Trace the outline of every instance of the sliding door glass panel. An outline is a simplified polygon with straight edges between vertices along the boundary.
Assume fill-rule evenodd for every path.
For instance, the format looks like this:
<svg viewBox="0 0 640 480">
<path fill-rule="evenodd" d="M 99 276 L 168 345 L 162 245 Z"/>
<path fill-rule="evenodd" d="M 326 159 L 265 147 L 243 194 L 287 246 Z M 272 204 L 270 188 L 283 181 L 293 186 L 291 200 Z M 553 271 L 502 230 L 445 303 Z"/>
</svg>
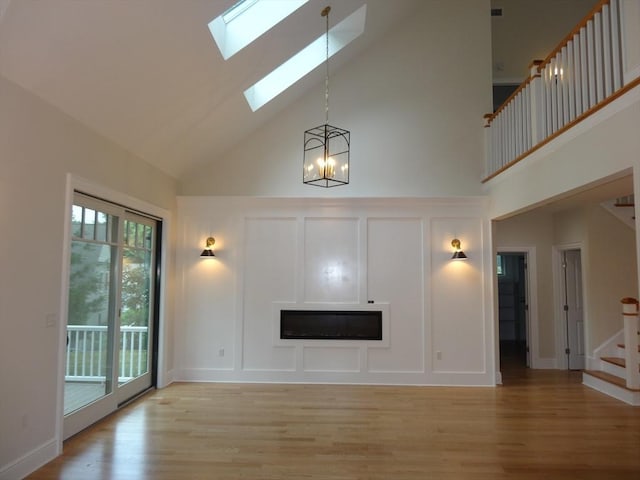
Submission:
<svg viewBox="0 0 640 480">
<path fill-rule="evenodd" d="M 152 286 L 153 273 L 154 221 L 128 213 L 124 221 L 124 242 L 122 260 L 121 304 L 120 328 L 119 369 L 118 381 L 120 385 L 149 374 L 151 358 L 150 349 L 151 329 L 153 324 L 151 320 L 153 291 Z"/>
<path fill-rule="evenodd" d="M 72 236 L 68 304 L 66 360 L 64 399 L 64 414 L 69 414 L 113 392 L 113 344 L 115 323 L 118 257 L 115 242 L 117 217 L 82 205 L 75 204 L 72 209 Z"/>
</svg>

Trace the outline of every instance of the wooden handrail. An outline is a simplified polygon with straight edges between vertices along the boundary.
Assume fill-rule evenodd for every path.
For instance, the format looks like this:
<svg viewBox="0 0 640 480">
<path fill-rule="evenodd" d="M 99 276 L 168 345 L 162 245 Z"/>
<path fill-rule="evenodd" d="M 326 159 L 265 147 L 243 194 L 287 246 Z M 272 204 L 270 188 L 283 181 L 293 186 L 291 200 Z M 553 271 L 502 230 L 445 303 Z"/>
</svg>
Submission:
<svg viewBox="0 0 640 480">
<path fill-rule="evenodd" d="M 525 81 L 521 83 L 517 89 L 501 104 L 495 112 L 485 114 L 483 118 L 487 120 L 487 127 L 491 123 L 496 116 L 507 106 L 512 99 L 530 83 L 531 83 L 532 79 L 538 77 L 539 73 L 537 75 L 529 76 Z M 544 60 L 533 60 L 529 66 L 529 70 L 540 65 Z"/>
<path fill-rule="evenodd" d="M 490 114 L 487 114 L 483 117 L 487 118 L 487 123 L 490 124 L 502 110 L 506 108 L 513 98 L 514 98 L 527 86 L 528 86 L 535 77 L 530 76 L 521 84 L 518 87 L 502 104 L 495 112 Z"/>
<path fill-rule="evenodd" d="M 581 29 L 586 26 L 588 22 L 594 18 L 595 14 L 601 12 L 604 6 L 610 4 L 610 0 L 600 0 L 589 12 L 562 40 L 547 56 L 544 60 L 533 60 L 529 66 L 529 68 L 537 67 L 538 75 L 542 70 L 568 43 Z M 529 76 L 498 108 L 496 111 L 488 116 L 487 124 L 490 124 L 493 120 L 508 104 L 518 93 L 530 83 L 535 76 Z"/>
<path fill-rule="evenodd" d="M 482 183 L 485 183 L 519 162 L 551 141 L 563 133 L 576 125 L 603 108 L 621 96 L 640 85 L 640 76 L 621 88 L 608 97 L 568 123 L 543 140 L 538 143 L 531 148 L 503 166 L 482 180 Z"/>
<path fill-rule="evenodd" d="M 538 72 L 541 72 L 544 67 L 556 56 L 581 29 L 586 26 L 588 22 L 594 18 L 595 14 L 601 12 L 604 6 L 610 4 L 610 0 L 600 0 L 591 10 L 563 39 L 549 54 L 538 67 Z"/>
</svg>

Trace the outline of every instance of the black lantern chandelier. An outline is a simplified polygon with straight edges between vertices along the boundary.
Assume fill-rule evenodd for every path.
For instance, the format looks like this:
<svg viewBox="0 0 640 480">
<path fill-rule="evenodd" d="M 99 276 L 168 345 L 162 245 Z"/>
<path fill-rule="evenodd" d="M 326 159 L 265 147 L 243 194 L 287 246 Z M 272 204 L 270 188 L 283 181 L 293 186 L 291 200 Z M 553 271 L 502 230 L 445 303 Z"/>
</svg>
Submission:
<svg viewBox="0 0 640 480">
<path fill-rule="evenodd" d="M 329 13 L 332 8 L 328 6 L 322 10 L 321 14 L 326 20 L 325 105 L 325 124 L 308 130 L 304 132 L 303 183 L 326 188 L 349 184 L 349 176 L 350 131 L 330 125 L 329 124 Z"/>
</svg>

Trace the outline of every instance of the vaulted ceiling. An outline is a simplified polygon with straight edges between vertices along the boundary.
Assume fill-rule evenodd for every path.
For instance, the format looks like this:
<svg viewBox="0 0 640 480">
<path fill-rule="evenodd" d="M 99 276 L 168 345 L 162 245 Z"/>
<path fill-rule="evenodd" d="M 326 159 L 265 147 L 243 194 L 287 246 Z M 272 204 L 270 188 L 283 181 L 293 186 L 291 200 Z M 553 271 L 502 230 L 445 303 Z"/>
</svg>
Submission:
<svg viewBox="0 0 640 480">
<path fill-rule="evenodd" d="M 225 62 L 213 41 L 207 24 L 234 4 L 236 0 L 0 0 L 0 74 L 41 98 L 92 129 L 176 178 L 204 163 L 215 159 L 240 142 L 276 114 L 324 80 L 324 68 L 318 68 L 257 112 L 252 112 L 245 100 L 243 91 L 324 32 L 325 24 L 320 12 L 329 3 L 325 0 L 311 0 L 288 18 L 230 59 Z M 330 20 L 333 25 L 366 3 L 367 11 L 365 33 L 331 59 L 332 72 L 351 61 L 424 4 L 424 0 L 339 0 L 333 2 Z"/>
</svg>

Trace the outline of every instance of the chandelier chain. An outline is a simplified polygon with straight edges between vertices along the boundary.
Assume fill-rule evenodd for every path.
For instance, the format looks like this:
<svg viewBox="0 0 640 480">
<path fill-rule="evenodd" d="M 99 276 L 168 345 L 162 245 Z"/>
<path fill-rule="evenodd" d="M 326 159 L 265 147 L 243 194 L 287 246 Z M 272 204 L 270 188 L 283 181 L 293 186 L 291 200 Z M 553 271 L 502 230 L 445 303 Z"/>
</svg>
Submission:
<svg viewBox="0 0 640 480">
<path fill-rule="evenodd" d="M 326 20 L 326 42 L 325 81 L 325 124 L 329 124 L 329 13 L 330 7 L 327 7 L 325 18 Z"/>
</svg>

